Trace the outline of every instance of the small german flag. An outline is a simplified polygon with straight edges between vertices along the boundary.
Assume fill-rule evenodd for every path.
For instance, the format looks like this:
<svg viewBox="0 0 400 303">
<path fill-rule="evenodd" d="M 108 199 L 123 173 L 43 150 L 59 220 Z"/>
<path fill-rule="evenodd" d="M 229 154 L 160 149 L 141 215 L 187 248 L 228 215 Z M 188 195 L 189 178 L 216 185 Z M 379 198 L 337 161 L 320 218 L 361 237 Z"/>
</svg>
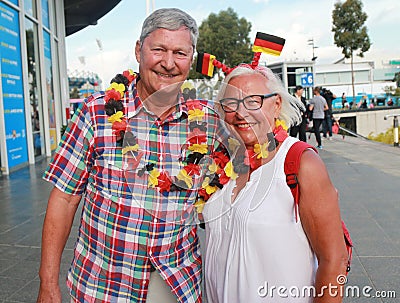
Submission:
<svg viewBox="0 0 400 303">
<path fill-rule="evenodd" d="M 213 75 L 214 66 L 212 62 L 216 57 L 207 53 L 198 53 L 196 69 L 196 71 L 204 75 L 206 75 L 210 77 L 214 76 Z"/>
<path fill-rule="evenodd" d="M 285 43 L 285 39 L 275 36 L 267 34 L 261 32 L 257 32 L 255 41 L 253 46 L 252 49 L 253 52 L 261 52 L 277 56 L 279 56 L 282 50 Z"/>
</svg>

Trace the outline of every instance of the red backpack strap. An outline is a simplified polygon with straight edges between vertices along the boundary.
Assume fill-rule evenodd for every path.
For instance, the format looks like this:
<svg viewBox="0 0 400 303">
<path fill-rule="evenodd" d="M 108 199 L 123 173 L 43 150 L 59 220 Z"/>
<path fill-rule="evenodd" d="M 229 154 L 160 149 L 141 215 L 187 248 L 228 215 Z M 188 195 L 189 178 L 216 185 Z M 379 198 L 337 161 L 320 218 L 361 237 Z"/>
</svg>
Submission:
<svg viewBox="0 0 400 303">
<path fill-rule="evenodd" d="M 318 153 L 316 149 L 312 146 L 302 141 L 297 141 L 290 147 L 286 156 L 284 166 L 284 170 L 286 177 L 286 181 L 291 191 L 294 198 L 295 204 L 295 209 L 296 223 L 298 220 L 298 213 L 299 195 L 300 195 L 298 183 L 298 178 L 297 178 L 300 165 L 301 156 L 306 149 L 311 149 Z"/>
<path fill-rule="evenodd" d="M 351 267 L 352 255 L 353 243 L 348 230 L 347 227 L 343 221 L 342 222 L 342 227 L 344 235 L 345 242 L 348 255 L 347 270 L 346 268 L 347 273 L 350 271 Z"/>
<path fill-rule="evenodd" d="M 299 170 L 301 157 L 303 153 L 306 149 L 311 149 L 318 153 L 318 151 L 312 146 L 302 141 L 298 141 L 293 144 L 288 151 L 285 160 L 284 166 L 284 170 L 286 177 L 286 181 L 291 191 L 294 198 L 295 204 L 295 211 L 296 223 L 298 220 L 298 210 L 299 198 L 300 194 L 297 175 Z M 342 227 L 347 250 L 348 254 L 347 274 L 350 270 L 350 266 L 352 258 L 352 252 L 353 244 L 348 230 L 344 222 L 342 220 Z"/>
</svg>

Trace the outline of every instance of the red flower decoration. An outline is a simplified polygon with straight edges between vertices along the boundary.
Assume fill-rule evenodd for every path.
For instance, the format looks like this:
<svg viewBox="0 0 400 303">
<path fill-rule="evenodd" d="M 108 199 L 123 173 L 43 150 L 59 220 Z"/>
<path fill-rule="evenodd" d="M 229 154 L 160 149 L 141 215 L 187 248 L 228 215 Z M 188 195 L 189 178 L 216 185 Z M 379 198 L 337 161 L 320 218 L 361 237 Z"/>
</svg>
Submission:
<svg viewBox="0 0 400 303">
<path fill-rule="evenodd" d="M 159 177 L 156 179 L 158 179 L 158 183 L 157 187 L 159 187 L 159 190 L 162 194 L 164 191 L 169 192 L 170 192 L 170 188 L 172 183 L 171 179 L 169 177 L 168 173 L 165 171 L 161 171 Z"/>
<path fill-rule="evenodd" d="M 225 171 L 222 171 L 222 172 L 219 177 L 219 182 L 223 185 L 224 185 L 229 182 L 230 179 L 231 178 L 226 175 Z"/>
<path fill-rule="evenodd" d="M 127 127 L 127 123 L 125 119 L 124 119 L 120 122 L 117 121 L 112 124 L 113 133 L 118 137 L 119 136 L 121 136 L 121 132 L 125 132 Z"/>
<path fill-rule="evenodd" d="M 202 188 L 198 191 L 198 195 L 203 198 L 204 201 L 207 201 L 209 199 L 210 195 L 208 194 L 207 193 L 205 188 Z"/>
<path fill-rule="evenodd" d="M 108 90 L 105 92 L 105 96 L 104 98 L 105 102 L 107 102 L 112 99 L 117 100 L 117 101 L 121 99 L 121 95 L 120 92 L 116 91 L 114 88 L 110 90 Z"/>
<path fill-rule="evenodd" d="M 128 79 L 129 83 L 129 84 L 136 78 L 136 74 L 135 73 L 131 74 L 129 70 L 127 70 L 123 72 L 123 76 L 124 76 Z"/>
<path fill-rule="evenodd" d="M 275 135 L 275 139 L 279 142 L 283 142 L 288 136 L 288 134 L 286 130 L 280 125 L 281 126 L 276 127 L 273 132 Z"/>
<path fill-rule="evenodd" d="M 214 152 L 211 157 L 213 158 L 215 162 L 219 167 L 224 168 L 227 162 L 229 162 L 229 157 L 223 153 L 221 152 Z"/>
<path fill-rule="evenodd" d="M 203 105 L 202 107 L 200 100 L 194 99 L 196 100 L 192 100 L 192 99 L 186 102 L 188 109 L 188 110 L 192 110 L 197 109 L 201 110 L 203 109 Z"/>
<path fill-rule="evenodd" d="M 137 153 L 139 154 L 134 155 L 127 153 L 124 157 L 126 164 L 128 164 L 126 171 L 132 171 L 136 169 L 139 166 L 140 162 L 141 159 L 144 153 L 142 152 Z"/>
<path fill-rule="evenodd" d="M 188 175 L 192 176 L 195 175 L 200 175 L 200 166 L 196 164 L 192 163 L 190 163 L 185 166 L 184 167 L 184 168 Z"/>
<path fill-rule="evenodd" d="M 244 161 L 246 165 L 248 165 L 252 168 L 250 169 L 255 169 L 261 166 L 261 160 L 263 159 L 257 159 L 257 155 L 254 151 L 253 149 L 247 149 L 246 152 L 246 156 Z"/>
<path fill-rule="evenodd" d="M 202 131 L 197 128 L 195 128 L 191 134 L 189 139 L 188 141 L 192 144 L 201 144 L 207 142 L 207 136 L 206 132 Z"/>
</svg>

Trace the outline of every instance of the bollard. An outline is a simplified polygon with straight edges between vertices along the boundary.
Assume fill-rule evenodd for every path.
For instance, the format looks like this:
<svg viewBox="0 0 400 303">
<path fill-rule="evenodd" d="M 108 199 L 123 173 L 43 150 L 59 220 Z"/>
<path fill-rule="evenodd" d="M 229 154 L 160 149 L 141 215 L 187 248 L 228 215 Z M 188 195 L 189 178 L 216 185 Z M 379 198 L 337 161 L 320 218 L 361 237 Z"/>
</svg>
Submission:
<svg viewBox="0 0 400 303">
<path fill-rule="evenodd" d="M 398 129 L 399 125 L 398 124 L 398 120 L 397 116 L 394 116 L 393 123 L 394 131 L 393 129 L 394 137 L 394 146 L 397 147 L 399 146 L 399 134 Z"/>
</svg>

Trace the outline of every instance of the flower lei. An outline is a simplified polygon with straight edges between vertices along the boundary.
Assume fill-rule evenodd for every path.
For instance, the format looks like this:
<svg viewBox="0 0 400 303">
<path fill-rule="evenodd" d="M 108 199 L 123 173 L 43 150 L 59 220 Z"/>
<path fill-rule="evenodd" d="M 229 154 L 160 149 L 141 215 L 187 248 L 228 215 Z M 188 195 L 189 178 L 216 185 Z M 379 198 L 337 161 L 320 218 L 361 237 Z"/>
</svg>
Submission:
<svg viewBox="0 0 400 303">
<path fill-rule="evenodd" d="M 124 99 L 129 86 L 132 82 L 137 76 L 132 70 L 126 70 L 122 74 L 118 74 L 112 79 L 111 84 L 106 90 L 104 100 L 106 102 L 105 107 L 105 112 L 109 117 L 108 122 L 112 123 L 112 128 L 114 135 L 116 135 L 118 145 L 122 146 L 123 141 L 127 126 L 127 122 L 126 118 L 124 114 L 124 110 L 123 97 Z M 123 153 L 136 148 L 132 147 L 138 143 L 132 142 L 133 144 L 129 146 L 124 150 L 123 148 Z M 135 137 L 131 139 L 135 141 Z"/>
<path fill-rule="evenodd" d="M 272 133 L 267 133 L 268 142 L 261 144 L 255 144 L 253 149 L 246 149 L 246 156 L 244 160 L 244 164 L 254 170 L 255 169 L 262 165 L 262 160 L 268 157 L 270 152 L 276 149 L 276 147 L 288 137 L 288 133 L 287 132 L 288 128 L 283 120 L 276 119 L 275 123 L 275 127 Z"/>
<path fill-rule="evenodd" d="M 193 188 L 193 179 L 195 175 L 200 176 L 201 172 L 200 161 L 208 153 L 206 122 L 202 122 L 205 116 L 204 105 L 198 100 L 194 100 L 188 99 L 186 103 L 188 110 L 188 117 L 190 133 L 186 148 L 191 152 L 186 159 L 182 160 L 185 164 L 176 177 L 170 176 L 168 172 L 163 170 L 158 170 L 153 163 L 147 164 L 138 171 L 139 177 L 148 172 L 148 187 L 157 188 L 163 194 L 173 191 L 176 191 Z M 128 154 L 130 169 L 137 169 L 143 154 L 140 150 L 136 137 L 131 132 L 127 132 L 128 123 L 124 113 L 124 106 L 123 101 L 130 85 L 137 75 L 130 70 L 127 70 L 113 78 L 110 85 L 105 92 L 105 111 L 108 116 L 108 122 L 112 123 L 112 130 L 117 139 L 116 141 L 118 146 L 122 147 L 122 155 Z M 209 167 L 198 194 L 198 199 L 195 205 L 196 207 L 207 201 L 211 194 L 228 182 L 230 178 L 236 179 L 237 175 L 234 170 L 226 149 L 221 147 L 211 154 L 212 163 Z"/>
<path fill-rule="evenodd" d="M 222 188 L 231 179 L 235 180 L 239 174 L 247 172 L 260 166 L 263 159 L 267 158 L 270 152 L 276 148 L 280 142 L 284 141 L 287 136 L 287 127 L 283 120 L 277 120 L 273 133 L 267 134 L 268 142 L 261 144 L 255 144 L 253 149 L 246 150 L 245 155 L 235 157 L 231 162 L 228 150 L 221 146 L 210 155 L 212 162 L 209 166 L 197 195 L 197 200 L 194 205 L 200 214 L 205 203 L 218 188 Z M 191 152 L 184 161 L 184 166 L 175 177 L 170 176 L 167 171 L 157 169 L 153 163 L 147 164 L 138 171 L 139 177 L 148 172 L 148 186 L 159 190 L 163 194 L 173 191 L 178 191 L 193 188 L 193 177 L 201 174 L 200 160 L 207 154 L 209 147 L 207 143 L 206 122 L 202 122 L 205 115 L 204 107 L 199 100 L 186 100 L 188 111 L 188 117 L 190 133 L 187 145 L 187 149 Z M 124 113 L 124 106 L 123 101 L 132 82 L 137 76 L 132 70 L 127 70 L 114 77 L 105 93 L 105 111 L 112 126 L 113 133 L 116 137 L 117 146 L 122 147 L 122 155 L 128 154 L 130 169 L 137 169 L 143 154 L 140 150 L 136 137 L 131 132 L 127 132 L 128 123 Z M 240 144 L 236 139 L 228 138 L 229 152 L 235 152 Z"/>
<path fill-rule="evenodd" d="M 207 200 L 209 199 L 210 195 L 225 184 L 231 179 L 235 180 L 239 174 L 248 173 L 250 169 L 254 170 L 262 165 L 262 159 L 268 158 L 270 152 L 276 149 L 276 147 L 288 137 L 288 128 L 283 120 L 276 119 L 275 123 L 275 127 L 272 133 L 267 134 L 268 142 L 261 144 L 256 143 L 252 149 L 246 149 L 242 155 L 236 155 L 232 161 L 220 154 L 214 156 L 213 158 L 215 162 L 209 168 L 209 172 L 213 172 L 217 173 L 213 177 L 217 179 L 217 184 L 210 185 L 207 181 L 211 180 L 207 176 L 199 193 L 200 198 L 196 203 L 197 211 L 201 213 Z M 233 138 L 229 138 L 228 141 L 229 146 L 228 148 L 231 153 L 236 153 L 240 145 L 239 141 Z"/>
</svg>

